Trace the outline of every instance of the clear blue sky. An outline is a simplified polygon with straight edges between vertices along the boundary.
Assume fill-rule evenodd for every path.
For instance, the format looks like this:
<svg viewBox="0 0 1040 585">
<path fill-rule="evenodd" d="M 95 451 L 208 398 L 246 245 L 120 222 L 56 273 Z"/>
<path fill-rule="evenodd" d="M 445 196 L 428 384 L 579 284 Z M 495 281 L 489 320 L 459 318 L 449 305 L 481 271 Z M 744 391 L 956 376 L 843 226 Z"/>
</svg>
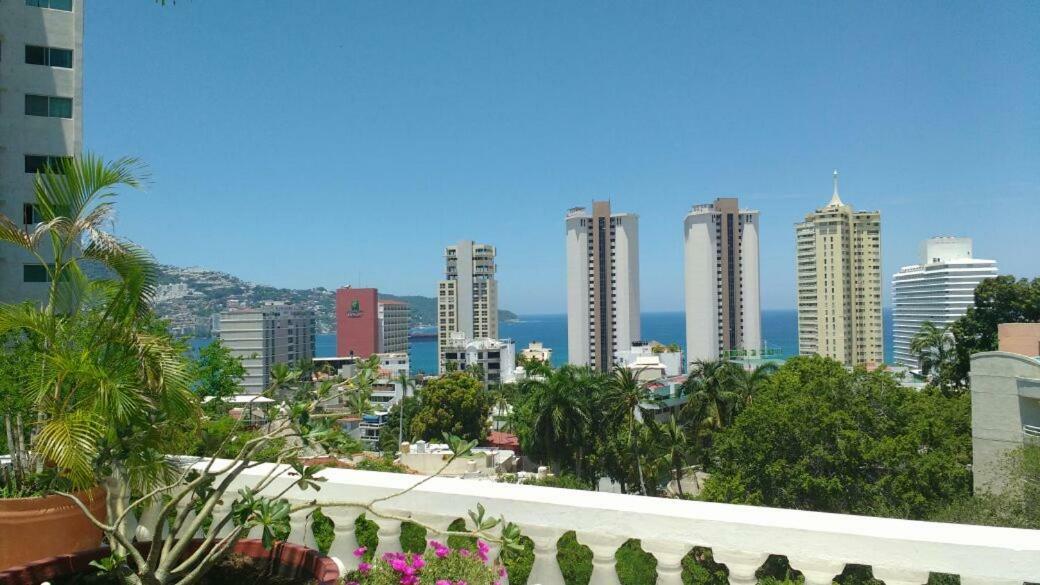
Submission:
<svg viewBox="0 0 1040 585">
<path fill-rule="evenodd" d="M 761 211 L 763 307 L 794 307 L 794 222 L 830 197 L 832 168 L 841 171 L 843 199 L 856 208 L 882 210 L 883 278 L 916 259 L 918 241 L 936 234 L 972 236 L 977 256 L 998 258 L 1002 272 L 1034 276 L 1040 272 L 1040 9 L 1036 2 L 802 2 L 780 3 L 628 2 L 265 2 L 182 0 L 164 8 L 145 0 L 91 0 L 87 10 L 85 124 L 87 148 L 104 156 L 137 155 L 149 163 L 154 181 L 148 191 L 121 200 L 118 232 L 148 247 L 162 262 L 220 269 L 257 282 L 296 287 L 360 284 L 399 294 L 435 294 L 443 246 L 466 237 L 498 246 L 500 306 L 522 312 L 562 312 L 565 308 L 564 212 L 599 197 L 640 216 L 643 311 L 682 307 L 682 220 L 691 205 L 728 194 Z"/>
</svg>

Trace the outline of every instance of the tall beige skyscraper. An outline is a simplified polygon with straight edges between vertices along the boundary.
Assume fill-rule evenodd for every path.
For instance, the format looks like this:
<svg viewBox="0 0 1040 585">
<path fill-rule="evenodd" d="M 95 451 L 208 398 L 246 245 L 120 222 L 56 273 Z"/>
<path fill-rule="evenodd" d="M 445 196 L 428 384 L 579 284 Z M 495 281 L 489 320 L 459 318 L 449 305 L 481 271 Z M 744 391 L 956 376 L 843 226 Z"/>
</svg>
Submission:
<svg viewBox="0 0 1040 585">
<path fill-rule="evenodd" d="M 498 339 L 498 303 L 495 256 L 496 252 L 494 246 L 463 240 L 445 249 L 445 279 L 438 283 L 438 340 L 439 370 L 444 372 L 443 348 L 456 337 L 468 340 L 485 338 Z"/>
<path fill-rule="evenodd" d="M 571 208 L 566 215 L 566 228 L 568 315 L 568 362 L 606 372 L 614 366 L 618 353 L 629 350 L 633 341 L 640 340 L 638 216 L 630 213 L 612 213 L 609 201 L 595 201 L 590 212 L 585 208 Z"/>
<path fill-rule="evenodd" d="M 84 0 L 10 0 L 0 2 L 0 151 L 0 212 L 28 230 L 37 222 L 33 192 L 36 171 L 61 158 L 79 154 L 82 149 L 82 96 Z M 38 260 L 28 253 L 9 245 L 0 246 L 0 302 L 17 302 L 28 299 L 42 299 L 47 293 L 46 272 Z"/>
<path fill-rule="evenodd" d="M 880 252 L 880 213 L 876 211 L 855 211 L 839 199 L 838 174 L 835 170 L 833 193 L 829 204 L 806 215 L 805 221 L 796 224 L 799 351 L 801 355 L 820 355 L 833 358 L 848 365 L 877 365 L 883 363 Z"/>
</svg>

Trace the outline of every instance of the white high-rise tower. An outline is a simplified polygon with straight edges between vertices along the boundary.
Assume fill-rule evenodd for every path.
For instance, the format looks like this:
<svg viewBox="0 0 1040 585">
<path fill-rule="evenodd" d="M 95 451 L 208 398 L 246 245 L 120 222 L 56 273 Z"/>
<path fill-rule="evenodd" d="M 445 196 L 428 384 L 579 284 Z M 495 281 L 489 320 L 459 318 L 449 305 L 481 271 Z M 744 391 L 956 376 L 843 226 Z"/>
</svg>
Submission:
<svg viewBox="0 0 1040 585">
<path fill-rule="evenodd" d="M 938 327 L 946 327 L 965 314 L 974 303 L 974 292 L 979 283 L 998 274 L 996 261 L 973 258 L 972 239 L 960 237 L 936 237 L 923 241 L 920 247 L 920 264 L 902 267 L 892 278 L 893 304 L 893 346 L 895 363 L 912 368 L 919 367 L 918 359 L 910 350 L 910 344 L 924 322 L 930 322 Z"/>
<path fill-rule="evenodd" d="M 37 221 L 33 193 L 34 179 L 37 171 L 61 158 L 79 154 L 82 149 L 82 96 L 84 0 L 12 0 L 0 2 L 0 130 L 0 212 L 15 222 L 30 230 Z M 0 246 L 0 302 L 18 302 L 28 299 L 42 300 L 47 295 L 46 270 L 33 255 L 11 246 Z"/>
<path fill-rule="evenodd" d="M 568 302 L 568 361 L 572 364 L 586 366 L 605 373 L 613 367 L 618 352 L 630 349 L 633 341 L 640 340 L 638 225 L 638 215 L 626 213 L 612 214 L 609 201 L 595 201 L 590 214 L 586 208 L 571 208 L 566 217 L 567 280 Z"/>
<path fill-rule="evenodd" d="M 687 362 L 719 359 L 726 351 L 743 350 L 757 354 L 762 350 L 760 304 L 758 210 L 740 209 L 737 198 L 719 198 L 710 204 L 695 205 L 684 221 L 685 259 L 685 295 Z"/>
</svg>

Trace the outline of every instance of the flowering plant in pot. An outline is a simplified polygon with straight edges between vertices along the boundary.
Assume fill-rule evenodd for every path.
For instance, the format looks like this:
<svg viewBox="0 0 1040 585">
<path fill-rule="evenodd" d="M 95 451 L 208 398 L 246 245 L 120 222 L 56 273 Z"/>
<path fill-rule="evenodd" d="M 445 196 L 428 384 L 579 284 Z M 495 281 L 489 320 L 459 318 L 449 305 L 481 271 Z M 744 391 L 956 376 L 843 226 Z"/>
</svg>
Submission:
<svg viewBox="0 0 1040 585">
<path fill-rule="evenodd" d="M 424 554 L 404 553 L 386 553 L 374 563 L 361 563 L 358 570 L 347 576 L 344 582 L 348 585 L 500 585 L 506 582 L 507 573 L 505 566 L 490 559 L 491 546 L 483 540 L 477 540 L 474 548 L 452 548 L 432 539 Z M 355 556 L 362 557 L 366 551 L 363 546 L 354 552 Z"/>
</svg>

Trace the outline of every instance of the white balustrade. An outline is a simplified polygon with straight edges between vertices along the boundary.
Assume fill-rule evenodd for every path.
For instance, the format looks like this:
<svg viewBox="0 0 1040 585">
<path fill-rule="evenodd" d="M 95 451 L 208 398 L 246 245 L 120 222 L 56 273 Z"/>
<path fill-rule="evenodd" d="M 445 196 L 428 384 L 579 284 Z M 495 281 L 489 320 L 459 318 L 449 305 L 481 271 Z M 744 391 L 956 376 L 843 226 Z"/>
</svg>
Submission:
<svg viewBox="0 0 1040 585">
<path fill-rule="evenodd" d="M 482 503 L 490 516 L 503 516 L 534 541 L 535 558 L 528 584 L 562 585 L 563 579 L 556 560 L 558 538 L 574 529 L 580 542 L 593 550 L 593 585 L 618 584 L 613 554 L 627 539 L 639 539 L 645 551 L 657 557 L 659 585 L 680 585 L 682 558 L 694 547 L 711 548 L 714 560 L 727 567 L 732 585 L 755 584 L 755 573 L 770 554 L 786 556 L 793 568 L 805 574 L 807 585 L 826 585 L 849 564 L 872 566 L 874 576 L 889 585 L 920 585 L 927 582 L 929 571 L 962 575 L 962 585 L 1008 585 L 1040 580 L 1040 531 L 936 523 L 688 501 L 436 477 L 417 488 L 375 506 L 379 509 L 443 531 L 456 518 L 467 518 L 467 512 Z M 321 492 L 292 490 L 285 496 L 295 502 L 367 502 L 402 491 L 423 478 L 417 476 L 327 468 Z M 357 546 L 353 521 L 361 511 L 357 508 L 329 507 L 324 511 L 335 523 L 336 540 L 330 554 L 349 568 L 357 567 L 351 552 Z M 400 550 L 400 521 L 366 514 L 379 525 L 379 553 Z M 237 481 L 243 485 L 265 473 L 266 465 L 246 471 Z M 290 479 L 281 477 L 269 488 L 272 494 L 282 490 Z"/>
</svg>

